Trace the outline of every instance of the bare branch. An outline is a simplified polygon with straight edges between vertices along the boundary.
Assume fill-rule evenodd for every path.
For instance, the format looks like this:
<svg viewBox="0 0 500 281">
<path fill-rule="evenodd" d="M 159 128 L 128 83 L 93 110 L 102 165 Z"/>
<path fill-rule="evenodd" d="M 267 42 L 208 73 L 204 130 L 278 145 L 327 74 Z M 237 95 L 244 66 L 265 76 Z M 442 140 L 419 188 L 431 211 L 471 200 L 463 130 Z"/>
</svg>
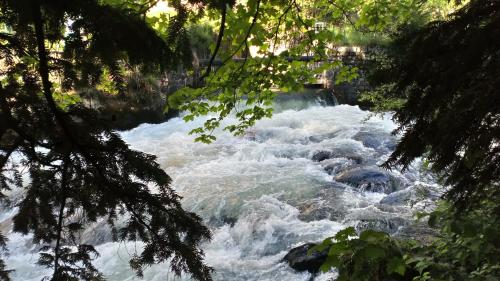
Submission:
<svg viewBox="0 0 500 281">
<path fill-rule="evenodd" d="M 336 8 L 341 11 L 341 12 L 348 21 L 353 28 L 357 31 L 359 32 L 363 32 L 364 34 L 364 31 L 359 30 L 357 26 L 355 24 L 350 17 L 350 16 L 346 10 L 335 2 L 336 1 L 329 1 L 330 4 Z"/>
<path fill-rule="evenodd" d="M 220 48 L 221 44 L 224 34 L 226 18 L 227 10 L 227 5 L 224 5 L 221 12 L 221 21 L 220 25 L 219 32 L 215 48 L 205 72 L 200 78 L 200 80 L 204 79 L 206 77 L 210 74 L 213 63 L 215 59 Z"/>
<path fill-rule="evenodd" d="M 261 5 L 261 0 L 258 0 L 256 4 L 256 10 L 253 16 L 252 21 L 246 33 L 244 38 L 236 50 L 222 62 L 222 66 L 223 65 L 228 61 L 240 50 L 242 46 L 247 45 L 247 41 L 249 37 L 251 34 L 251 32 L 256 23 L 259 13 L 260 3 Z"/>
</svg>

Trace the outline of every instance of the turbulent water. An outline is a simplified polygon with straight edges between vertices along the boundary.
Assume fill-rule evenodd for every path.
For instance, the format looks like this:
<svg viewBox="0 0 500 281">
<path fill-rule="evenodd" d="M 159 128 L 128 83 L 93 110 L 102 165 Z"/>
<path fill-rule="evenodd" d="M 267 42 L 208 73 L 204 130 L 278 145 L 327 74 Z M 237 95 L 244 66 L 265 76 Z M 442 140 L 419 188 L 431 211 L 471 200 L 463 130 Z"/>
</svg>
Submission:
<svg viewBox="0 0 500 281">
<path fill-rule="evenodd" d="M 305 242 L 320 241 L 347 226 L 354 226 L 359 230 L 369 227 L 384 230 L 396 235 L 404 230 L 414 209 L 425 208 L 427 200 L 420 200 L 417 195 L 419 188 L 432 186 L 432 178 L 420 174 L 418 163 L 403 174 L 396 171 L 390 172 L 379 169 L 375 166 L 385 160 L 398 139 L 390 134 L 395 127 L 389 116 L 368 118 L 369 113 L 352 106 L 321 106 L 314 102 L 295 101 L 282 102 L 272 119 L 259 121 L 244 137 L 236 137 L 221 131 L 215 133 L 218 141 L 209 145 L 192 142 L 194 137 L 187 134 L 191 129 L 204 123 L 202 118 L 187 124 L 177 117 L 159 125 L 144 124 L 121 135 L 133 148 L 157 155 L 159 162 L 173 179 L 173 187 L 183 198 L 184 207 L 201 215 L 213 231 L 213 239 L 203 245 L 207 263 L 214 268 L 216 280 L 268 280 L 279 281 L 310 280 L 311 274 L 295 272 L 281 259 L 292 248 Z M 101 238 L 102 242 L 97 248 L 102 255 L 95 263 L 109 280 L 137 280 L 128 266 L 129 257 L 141 248 L 141 243 L 113 243 Z M 10 255 L 7 259 L 8 267 L 16 269 L 13 274 L 14 280 L 39 280 L 50 271 L 34 265 L 38 257 L 27 237 L 10 233 L 9 240 Z M 144 280 L 178 280 L 168 269 L 168 264 L 154 266 L 146 270 Z M 5 224 L 16 210 L 3 210 L 0 218 Z M 335 273 L 318 275 L 315 280 L 329 280 Z M 95 236 L 103 236 L 96 227 Z M 187 275 L 181 280 L 189 280 Z"/>
</svg>

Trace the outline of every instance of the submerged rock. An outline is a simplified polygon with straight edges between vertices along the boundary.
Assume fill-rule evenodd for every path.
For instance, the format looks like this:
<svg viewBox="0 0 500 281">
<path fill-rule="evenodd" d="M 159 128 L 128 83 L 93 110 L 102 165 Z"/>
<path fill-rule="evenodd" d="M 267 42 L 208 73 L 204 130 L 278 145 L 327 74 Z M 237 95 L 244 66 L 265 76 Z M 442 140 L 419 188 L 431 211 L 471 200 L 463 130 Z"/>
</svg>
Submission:
<svg viewBox="0 0 500 281">
<path fill-rule="evenodd" d="M 325 160 L 328 159 L 332 158 L 332 153 L 328 151 L 319 151 L 315 153 L 314 153 L 312 157 L 312 160 L 316 162 L 320 162 Z"/>
<path fill-rule="evenodd" d="M 394 234 L 412 221 L 412 217 L 408 214 L 402 213 L 404 210 L 397 207 L 379 204 L 377 206 L 373 205 L 364 208 L 352 209 L 350 211 L 346 216 L 346 220 L 343 222 L 350 225 L 354 225 L 357 232 L 359 233 L 365 230 L 370 229 L 378 231 L 382 231 L 390 234 Z"/>
<path fill-rule="evenodd" d="M 414 222 L 404 226 L 397 232 L 394 236 L 401 239 L 410 240 L 416 240 L 424 244 L 429 243 L 438 236 L 438 232 L 436 228 L 431 228 L 426 221 L 420 221 L 418 222 Z"/>
<path fill-rule="evenodd" d="M 394 176 L 389 172 L 380 169 L 375 167 L 362 167 L 360 168 L 355 168 L 342 173 L 335 178 L 336 181 L 350 185 L 358 188 L 362 191 L 390 193 L 394 192 L 404 187 L 404 182 L 400 179 Z"/>
<path fill-rule="evenodd" d="M 219 227 L 220 227 L 224 225 L 228 225 L 232 227 L 236 224 L 237 220 L 237 218 L 235 217 L 225 215 L 221 215 L 218 217 L 213 216 L 209 219 L 208 223 L 210 226 Z"/>
<path fill-rule="evenodd" d="M 409 203 L 412 199 L 415 200 L 415 195 L 413 190 L 405 189 L 403 190 L 397 191 L 388 195 L 381 200 L 379 204 L 394 205 L 405 205 Z"/>
<path fill-rule="evenodd" d="M 325 161 L 325 165 L 322 165 L 324 170 L 330 175 L 335 175 L 346 170 L 351 169 L 357 166 L 358 162 L 356 160 L 343 158 L 338 158 L 336 159 L 328 161 L 330 162 Z"/>
<path fill-rule="evenodd" d="M 335 221 L 339 220 L 340 217 L 341 219 L 342 214 L 336 210 L 332 208 L 327 207 L 321 208 L 317 208 L 310 206 L 305 206 L 305 208 L 300 210 L 300 214 L 298 216 L 299 219 L 307 222 L 327 219 L 328 220 Z"/>
<path fill-rule="evenodd" d="M 322 202 L 318 204 L 311 203 L 303 205 L 299 207 L 300 214 L 298 216 L 299 219 L 307 222 L 312 221 L 323 220 L 325 219 L 333 221 L 340 221 L 344 218 L 346 210 L 340 206 L 334 206 L 327 203 Z"/>
<path fill-rule="evenodd" d="M 440 190 L 436 187 L 430 185 L 420 184 L 421 185 L 412 186 L 403 190 L 400 190 L 390 194 L 383 198 L 380 202 L 380 204 L 393 205 L 391 206 L 402 205 L 410 205 L 421 201 L 427 199 L 434 201 L 438 200 L 442 194 L 443 190 Z"/>
<path fill-rule="evenodd" d="M 300 212 L 298 218 L 303 221 L 314 221 L 321 220 L 342 221 L 345 217 L 347 210 L 343 201 L 342 193 L 345 187 L 338 183 L 334 183 L 325 187 L 318 192 L 313 199 L 298 203 L 296 206 Z"/>
<path fill-rule="evenodd" d="M 353 151 L 343 150 L 337 149 L 339 150 L 331 151 L 325 151 L 323 150 L 315 152 L 312 156 L 312 161 L 317 162 L 322 162 L 329 159 L 340 158 L 345 158 L 356 163 L 356 164 L 360 164 L 366 161 L 362 155 Z"/>
<path fill-rule="evenodd" d="M 357 134 L 353 136 L 353 139 L 362 142 L 362 144 L 366 147 L 367 147 L 375 149 L 379 148 L 383 143 L 383 138 L 382 140 L 381 136 L 371 132 L 358 132 Z"/>
<path fill-rule="evenodd" d="M 287 253 L 283 259 L 285 261 L 289 264 L 290 267 L 298 271 L 307 271 L 313 273 L 318 272 L 320 267 L 325 261 L 328 253 L 328 249 L 321 252 L 314 251 L 308 256 L 308 251 L 312 248 L 318 244 L 312 243 L 308 243 L 292 249 Z"/>
<path fill-rule="evenodd" d="M 397 138 L 385 132 L 374 132 L 362 131 L 354 135 L 352 139 L 359 141 L 366 147 L 378 150 L 389 151 L 394 150 L 396 143 Z"/>
<path fill-rule="evenodd" d="M 341 130 L 337 130 L 335 131 L 330 133 L 318 135 L 309 136 L 308 139 L 309 142 L 315 143 L 319 143 L 325 140 L 331 139 L 337 137 L 340 131 Z"/>
<path fill-rule="evenodd" d="M 375 219 L 368 219 L 362 220 L 357 223 L 355 227 L 357 232 L 359 233 L 365 230 L 370 229 L 385 232 L 389 234 L 394 234 L 396 233 L 405 226 L 409 224 L 408 221 L 400 217 L 392 217 L 394 218 L 389 218 L 383 219 L 385 218 Z"/>
</svg>

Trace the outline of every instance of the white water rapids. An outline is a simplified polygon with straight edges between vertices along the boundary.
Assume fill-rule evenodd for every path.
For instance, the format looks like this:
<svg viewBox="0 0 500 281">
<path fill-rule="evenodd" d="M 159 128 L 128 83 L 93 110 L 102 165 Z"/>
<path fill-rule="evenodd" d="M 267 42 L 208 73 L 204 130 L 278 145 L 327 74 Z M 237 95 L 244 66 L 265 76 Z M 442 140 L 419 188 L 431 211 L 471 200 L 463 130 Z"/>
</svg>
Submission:
<svg viewBox="0 0 500 281">
<path fill-rule="evenodd" d="M 187 134 L 193 128 L 201 125 L 205 119 L 201 118 L 187 124 L 179 117 L 157 125 L 145 124 L 121 134 L 133 148 L 156 155 L 161 165 L 173 179 L 172 187 L 183 197 L 183 206 L 203 217 L 213 232 L 213 239 L 203 245 L 207 263 L 215 269 L 214 278 L 218 280 L 263 280 L 281 281 L 310 280 L 311 274 L 294 271 L 281 259 L 290 249 L 303 243 L 319 241 L 334 234 L 346 226 L 373 226 L 397 233 L 421 202 L 413 206 L 400 202 L 397 196 L 367 191 L 335 181 L 345 171 L 367 167 L 374 169 L 387 158 L 396 141 L 390 133 L 395 127 L 389 116 L 366 119 L 369 113 L 351 105 L 329 106 L 310 105 L 278 110 L 272 119 L 259 121 L 244 137 L 235 137 L 223 131 L 214 132 L 218 140 L 210 145 L 193 142 L 194 137 Z M 140 243 L 115 243 L 105 241 L 96 247 L 101 255 L 95 262 L 96 267 L 102 271 L 108 280 L 138 280 L 128 266 L 128 260 L 134 251 L 140 251 Z M 15 269 L 13 280 L 40 280 L 51 271 L 35 266 L 38 256 L 28 238 L 10 232 L 8 246 L 11 254 L 6 258 L 8 268 Z M 397 182 L 398 195 L 432 182 L 419 173 L 418 163 L 404 174 L 395 171 L 391 172 L 391 182 Z M 189 276 L 175 278 L 165 263 L 146 269 L 144 280 L 189 280 Z M 13 216 L 15 209 L 1 212 L 0 220 L 5 223 Z M 321 151 L 332 153 L 327 159 L 313 159 Z M 318 275 L 315 280 L 328 280 L 334 273 Z M 388 204 L 379 204 L 383 199 Z"/>
</svg>

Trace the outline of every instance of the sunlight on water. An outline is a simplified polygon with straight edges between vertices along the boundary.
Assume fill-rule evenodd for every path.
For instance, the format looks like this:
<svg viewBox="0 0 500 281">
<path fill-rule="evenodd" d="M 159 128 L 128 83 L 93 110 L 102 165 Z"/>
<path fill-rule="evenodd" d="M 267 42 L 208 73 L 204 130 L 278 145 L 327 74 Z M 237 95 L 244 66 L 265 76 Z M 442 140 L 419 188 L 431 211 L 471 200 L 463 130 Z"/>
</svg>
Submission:
<svg viewBox="0 0 500 281">
<path fill-rule="evenodd" d="M 335 181 L 339 174 L 353 167 L 374 167 L 388 157 L 396 141 L 390 133 L 395 127 L 389 116 L 366 119 L 369 113 L 356 107 L 343 105 L 332 107 L 312 106 L 299 110 L 289 109 L 276 113 L 272 119 L 260 121 L 242 137 L 235 137 L 220 130 L 215 132 L 217 141 L 209 145 L 192 142 L 194 137 L 186 134 L 192 129 L 203 124 L 205 119 L 200 118 L 186 125 L 179 117 L 158 125 L 145 124 L 121 134 L 133 148 L 156 155 L 160 164 L 173 179 L 173 187 L 183 198 L 183 207 L 198 213 L 207 223 L 213 231 L 213 240 L 203 245 L 207 263 L 215 269 L 215 280 L 270 280 L 275 281 L 310 280 L 310 274 L 296 272 L 281 260 L 288 250 L 305 242 L 314 242 L 333 235 L 344 227 L 362 221 L 369 223 L 378 219 L 390 220 L 396 217 L 408 218 L 412 211 L 406 207 L 382 208 L 379 203 L 387 194 L 374 192 L 361 192 L 355 188 Z M 101 269 L 109 280 L 138 280 L 128 266 L 130 256 L 141 249 L 141 243 L 117 243 L 107 242 L 97 247 L 102 256 L 96 261 L 97 268 Z M 34 267 L 37 257 L 27 237 L 16 234 L 9 234 L 11 254 L 7 259 L 8 266 L 16 269 L 14 280 L 39 280 L 50 271 Z M 168 264 L 154 265 L 146 271 L 144 280 L 189 280 L 188 276 L 178 279 L 168 270 Z M 412 169 L 403 175 L 397 172 L 390 175 L 398 181 L 398 189 L 409 189 L 420 176 L 417 169 Z M 333 155 L 320 162 L 312 160 L 319 151 L 327 151 Z M 328 280 L 334 273 L 319 275 L 315 280 Z M 1 217 L 4 221 L 9 219 L 13 213 L 4 212 Z"/>
</svg>

